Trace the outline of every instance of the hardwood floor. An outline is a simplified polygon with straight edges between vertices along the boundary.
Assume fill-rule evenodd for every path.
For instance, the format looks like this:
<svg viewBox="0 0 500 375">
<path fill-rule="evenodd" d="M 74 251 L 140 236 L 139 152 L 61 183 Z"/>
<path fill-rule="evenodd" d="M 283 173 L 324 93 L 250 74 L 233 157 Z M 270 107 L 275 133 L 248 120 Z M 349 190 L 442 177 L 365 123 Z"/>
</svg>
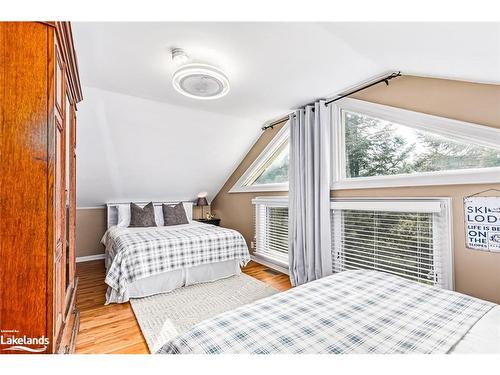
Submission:
<svg viewBox="0 0 500 375">
<path fill-rule="evenodd" d="M 79 281 L 77 295 L 77 306 L 80 311 L 80 328 L 77 339 L 76 353 L 87 354 L 149 354 L 146 343 L 131 307 L 129 303 L 104 305 L 106 288 L 105 281 L 104 261 L 77 263 L 77 274 Z M 291 287 L 288 276 L 275 271 L 254 262 L 250 262 L 243 272 L 271 285 L 281 291 L 287 290 Z"/>
</svg>

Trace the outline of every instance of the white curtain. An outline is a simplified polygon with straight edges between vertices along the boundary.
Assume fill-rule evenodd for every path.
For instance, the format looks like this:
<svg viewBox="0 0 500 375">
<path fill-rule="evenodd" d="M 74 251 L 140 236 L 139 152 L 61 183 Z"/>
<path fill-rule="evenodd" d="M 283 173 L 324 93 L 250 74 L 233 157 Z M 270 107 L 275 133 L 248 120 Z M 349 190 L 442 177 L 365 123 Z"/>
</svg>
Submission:
<svg viewBox="0 0 500 375">
<path fill-rule="evenodd" d="M 290 150 L 289 173 L 289 267 L 291 284 L 295 286 L 332 274 L 330 209 L 330 175 L 331 141 L 331 122 L 330 109 L 326 107 L 324 101 L 319 102 L 298 110 L 290 116 Z"/>
</svg>

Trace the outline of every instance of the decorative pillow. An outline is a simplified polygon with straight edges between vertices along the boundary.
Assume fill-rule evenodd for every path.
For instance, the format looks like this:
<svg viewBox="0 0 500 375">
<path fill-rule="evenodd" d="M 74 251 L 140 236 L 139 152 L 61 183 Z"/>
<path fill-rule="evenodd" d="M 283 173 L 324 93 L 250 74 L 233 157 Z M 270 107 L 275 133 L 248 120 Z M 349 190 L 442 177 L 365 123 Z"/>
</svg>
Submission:
<svg viewBox="0 0 500 375">
<path fill-rule="evenodd" d="M 131 214 L 129 227 L 152 227 L 157 226 L 155 219 L 154 210 L 154 206 L 152 201 L 142 208 L 137 205 L 133 203 L 130 204 L 130 210 Z"/>
<path fill-rule="evenodd" d="M 182 202 L 174 205 L 168 205 L 164 204 L 162 205 L 164 221 L 164 225 L 167 226 L 184 224 L 188 224 L 189 222 L 187 218 L 186 213 L 184 206 Z"/>
<path fill-rule="evenodd" d="M 130 214 L 131 216 L 130 209 L 130 204 L 120 204 L 118 207 L 118 219 L 117 226 L 120 227 L 128 227 L 130 224 Z"/>
</svg>

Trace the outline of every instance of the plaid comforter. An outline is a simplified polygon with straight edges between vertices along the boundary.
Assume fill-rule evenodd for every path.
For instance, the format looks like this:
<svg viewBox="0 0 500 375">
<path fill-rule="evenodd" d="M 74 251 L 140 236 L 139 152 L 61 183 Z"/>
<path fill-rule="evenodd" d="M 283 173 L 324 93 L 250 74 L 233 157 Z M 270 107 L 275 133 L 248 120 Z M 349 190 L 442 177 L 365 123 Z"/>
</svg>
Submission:
<svg viewBox="0 0 500 375">
<path fill-rule="evenodd" d="M 298 287 L 241 307 L 200 323 L 187 332 L 166 343 L 157 353 L 199 353 L 203 354 L 222 353 L 389 353 L 447 353 L 494 304 L 453 292 L 423 285 L 384 273 L 360 270 L 342 272 Z"/>
<path fill-rule="evenodd" d="M 250 259 L 248 248 L 242 235 L 238 231 L 205 224 L 192 224 L 178 228 L 168 227 L 148 228 L 143 231 L 130 231 L 116 230 L 115 235 L 111 234 L 111 250 L 114 257 L 108 269 L 105 281 L 108 286 L 107 302 L 124 302 L 128 299 L 125 296 L 127 285 L 137 280 L 176 269 L 187 268 L 205 264 L 233 260 L 239 260 L 241 266 L 245 265 Z"/>
</svg>

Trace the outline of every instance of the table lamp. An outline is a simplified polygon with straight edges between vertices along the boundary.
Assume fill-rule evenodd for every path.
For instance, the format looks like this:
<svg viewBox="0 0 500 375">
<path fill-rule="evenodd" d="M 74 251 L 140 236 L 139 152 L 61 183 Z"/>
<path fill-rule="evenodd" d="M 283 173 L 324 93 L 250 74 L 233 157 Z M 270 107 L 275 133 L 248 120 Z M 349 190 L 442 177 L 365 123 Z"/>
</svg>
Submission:
<svg viewBox="0 0 500 375">
<path fill-rule="evenodd" d="M 207 192 L 202 192 L 198 194 L 196 202 L 196 206 L 197 206 L 201 207 L 202 211 L 202 219 L 204 219 L 205 218 L 204 213 L 204 208 L 205 206 L 209 206 L 209 204 L 206 198 L 207 194 Z"/>
</svg>

